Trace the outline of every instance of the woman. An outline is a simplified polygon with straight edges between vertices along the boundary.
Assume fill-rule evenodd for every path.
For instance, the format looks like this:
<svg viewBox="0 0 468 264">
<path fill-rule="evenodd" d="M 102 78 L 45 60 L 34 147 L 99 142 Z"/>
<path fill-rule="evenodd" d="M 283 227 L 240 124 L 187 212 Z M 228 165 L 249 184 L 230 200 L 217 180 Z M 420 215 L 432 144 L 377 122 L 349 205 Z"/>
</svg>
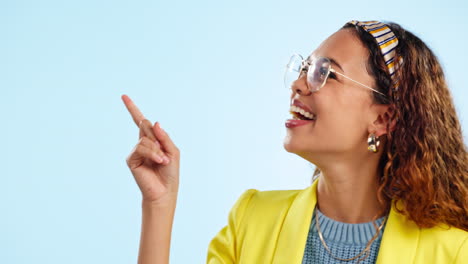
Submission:
<svg viewBox="0 0 468 264">
<path fill-rule="evenodd" d="M 287 135 L 284 141 L 285 149 L 316 165 L 313 184 L 304 190 L 270 191 L 247 190 L 238 200 L 231 210 L 228 223 L 213 239 L 209 245 L 207 263 L 468 263 L 468 173 L 467 152 L 462 137 L 460 125 L 439 62 L 427 46 L 417 37 L 393 23 L 351 21 L 327 39 L 305 61 L 298 55 L 293 56 L 288 66 L 287 86 L 291 88 L 291 112 L 294 118 L 286 121 Z M 164 131 L 157 124 L 153 125 L 145 119 L 128 97 L 124 96 L 124 101 L 140 130 L 140 141 L 126 160 L 142 192 L 143 198 L 143 219 L 139 263 L 168 263 L 170 235 L 177 196 L 180 152 Z"/>
</svg>

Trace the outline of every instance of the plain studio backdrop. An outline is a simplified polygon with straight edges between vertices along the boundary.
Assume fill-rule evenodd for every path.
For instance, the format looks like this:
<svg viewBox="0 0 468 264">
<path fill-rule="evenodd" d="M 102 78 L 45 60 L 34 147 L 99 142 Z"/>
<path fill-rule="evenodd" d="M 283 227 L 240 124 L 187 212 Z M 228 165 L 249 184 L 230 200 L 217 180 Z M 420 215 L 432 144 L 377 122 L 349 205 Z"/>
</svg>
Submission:
<svg viewBox="0 0 468 264">
<path fill-rule="evenodd" d="M 466 30 L 468 26 L 466 1 L 388 1 L 384 2 L 354 1 L 139 1 L 4 1 L 0 1 L 0 71 L 1 107 L 0 263 L 135 263 L 137 259 L 141 216 L 140 192 L 124 160 L 138 141 L 138 132 L 120 98 L 121 94 L 129 94 L 151 122 L 159 121 L 181 150 L 180 188 L 172 238 L 171 263 L 204 263 L 209 242 L 226 223 L 229 210 L 241 193 L 250 187 L 262 190 L 306 188 L 310 183 L 314 167 L 298 157 L 285 151 L 282 144 L 286 131 L 284 121 L 288 118 L 289 92 L 283 85 L 284 66 L 293 52 L 309 55 L 324 39 L 351 19 L 396 21 L 422 38 L 438 56 L 444 68 L 466 139 L 468 130 Z"/>
</svg>

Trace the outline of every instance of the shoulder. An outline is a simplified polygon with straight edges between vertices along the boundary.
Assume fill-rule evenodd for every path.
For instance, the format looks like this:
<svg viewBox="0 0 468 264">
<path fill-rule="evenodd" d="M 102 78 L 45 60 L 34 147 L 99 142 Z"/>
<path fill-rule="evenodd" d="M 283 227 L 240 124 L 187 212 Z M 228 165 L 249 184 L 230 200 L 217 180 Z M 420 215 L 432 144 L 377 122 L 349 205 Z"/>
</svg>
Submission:
<svg viewBox="0 0 468 264">
<path fill-rule="evenodd" d="M 213 239 L 210 243 L 207 263 L 249 263 L 270 262 L 266 259 L 272 258 L 276 248 L 276 239 L 281 231 L 283 226 L 283 222 L 296 198 L 303 190 L 280 190 L 260 191 L 256 189 L 248 189 L 241 194 L 231 209 L 228 218 L 228 225 L 223 228 Z"/>
<path fill-rule="evenodd" d="M 468 260 L 468 232 L 458 228 L 445 226 L 438 226 L 430 228 L 422 228 L 420 235 L 420 246 L 428 251 L 432 251 L 437 254 L 445 254 L 449 253 L 453 258 L 453 263 L 462 263 L 462 259 L 464 261 Z"/>
<path fill-rule="evenodd" d="M 255 219 L 260 216 L 264 219 L 268 216 L 280 214 L 285 214 L 296 197 L 302 190 L 276 190 L 260 191 L 256 189 L 249 189 L 242 193 L 231 210 L 231 216 L 235 218 L 239 224 L 243 218 L 247 217 L 250 219 Z"/>
<path fill-rule="evenodd" d="M 431 238 L 438 241 L 444 241 L 453 242 L 457 241 L 460 242 L 464 241 L 468 239 L 468 232 L 458 228 L 454 227 L 449 227 L 445 225 L 440 225 L 442 226 L 438 226 L 430 228 L 421 228 L 421 238 Z"/>
<path fill-rule="evenodd" d="M 244 204 L 242 205 L 250 208 L 251 207 L 269 209 L 278 209 L 283 207 L 287 207 L 293 202 L 296 197 L 302 190 L 276 190 L 260 191 L 256 189 L 247 189 L 238 199 L 237 204 Z"/>
<path fill-rule="evenodd" d="M 391 210 L 383 237 L 382 244 L 379 255 L 382 253 L 382 259 L 390 260 L 394 263 L 400 263 L 404 261 L 412 260 L 412 263 L 464 263 L 468 258 L 468 232 L 461 229 L 441 224 L 437 226 L 429 228 L 423 228 L 416 225 L 416 223 L 408 219 L 407 216 L 399 213 L 395 210 Z M 393 254 L 396 251 L 400 253 L 397 255 Z M 391 263 L 389 262 L 380 262 L 383 263 Z"/>
<path fill-rule="evenodd" d="M 302 189 L 298 190 L 274 190 L 260 191 L 256 189 L 250 189 L 246 191 L 240 196 L 250 196 L 250 200 L 251 198 L 254 203 L 265 205 L 269 205 L 274 204 L 283 203 L 287 204 L 294 200 L 297 195 L 302 191 Z"/>
</svg>

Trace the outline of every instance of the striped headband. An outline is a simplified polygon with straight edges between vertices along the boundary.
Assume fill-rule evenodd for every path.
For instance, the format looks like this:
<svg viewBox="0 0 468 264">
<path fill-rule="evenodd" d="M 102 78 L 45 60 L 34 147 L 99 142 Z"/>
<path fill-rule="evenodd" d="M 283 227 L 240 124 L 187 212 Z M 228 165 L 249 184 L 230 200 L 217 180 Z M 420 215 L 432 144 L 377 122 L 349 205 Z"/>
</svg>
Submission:
<svg viewBox="0 0 468 264">
<path fill-rule="evenodd" d="M 398 44 L 398 39 L 387 25 L 381 22 L 377 21 L 359 21 L 353 20 L 347 23 L 349 23 L 360 27 L 373 36 L 380 49 L 386 65 L 388 69 L 388 72 L 392 80 L 394 90 L 397 90 L 398 86 L 398 80 L 396 80 L 395 73 L 396 67 L 395 69 L 396 52 L 395 50 Z M 399 56 L 398 61 L 400 66 L 404 60 Z"/>
</svg>

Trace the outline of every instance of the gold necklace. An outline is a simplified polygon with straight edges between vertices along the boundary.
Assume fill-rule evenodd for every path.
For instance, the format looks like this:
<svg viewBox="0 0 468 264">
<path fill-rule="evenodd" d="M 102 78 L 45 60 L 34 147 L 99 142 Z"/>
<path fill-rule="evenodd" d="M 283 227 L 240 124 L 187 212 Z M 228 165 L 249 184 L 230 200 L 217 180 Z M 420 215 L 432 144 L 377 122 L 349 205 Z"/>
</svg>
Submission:
<svg viewBox="0 0 468 264">
<path fill-rule="evenodd" d="M 324 247 L 332 258 L 343 261 L 350 261 L 359 258 L 361 259 L 358 259 L 358 263 L 359 262 L 365 259 L 369 256 L 370 250 L 370 248 L 372 244 L 378 237 L 380 233 L 380 232 L 384 225 L 387 219 L 388 215 L 385 217 L 378 229 L 375 235 L 369 241 L 366 245 L 365 249 L 359 253 L 359 254 L 352 258 L 345 259 L 334 256 L 324 240 L 320 227 L 319 220 L 318 221 L 317 205 L 315 208 L 315 215 L 316 225 L 319 237 Z M 362 258 L 360 258 L 364 253 L 366 255 Z"/>
</svg>

